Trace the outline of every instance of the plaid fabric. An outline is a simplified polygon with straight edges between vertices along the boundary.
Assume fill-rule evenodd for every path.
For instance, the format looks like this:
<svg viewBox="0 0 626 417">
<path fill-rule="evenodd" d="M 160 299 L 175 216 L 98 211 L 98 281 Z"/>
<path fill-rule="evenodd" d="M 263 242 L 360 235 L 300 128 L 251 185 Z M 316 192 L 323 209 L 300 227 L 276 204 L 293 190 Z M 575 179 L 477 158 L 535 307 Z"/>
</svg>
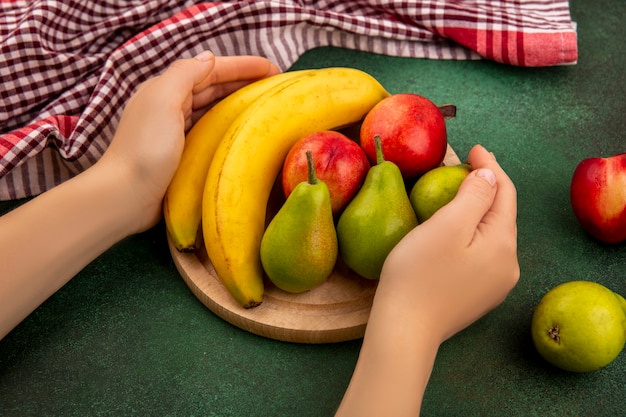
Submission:
<svg viewBox="0 0 626 417">
<path fill-rule="evenodd" d="M 38 0 L 1 0 L 0 9 L 0 200 L 14 199 L 38 194 L 64 181 L 93 164 L 104 152 L 112 137 L 125 102 L 140 82 L 164 70 L 174 59 L 192 56 L 208 48 L 218 55 L 252 54 L 266 56 L 285 70 L 306 50 L 320 46 L 334 46 L 396 56 L 439 59 L 488 59 L 517 66 L 544 66 L 576 63 L 577 45 L 575 25 L 570 18 L 568 0 L 416 0 L 243 0 L 208 3 L 190 0 Z"/>
</svg>

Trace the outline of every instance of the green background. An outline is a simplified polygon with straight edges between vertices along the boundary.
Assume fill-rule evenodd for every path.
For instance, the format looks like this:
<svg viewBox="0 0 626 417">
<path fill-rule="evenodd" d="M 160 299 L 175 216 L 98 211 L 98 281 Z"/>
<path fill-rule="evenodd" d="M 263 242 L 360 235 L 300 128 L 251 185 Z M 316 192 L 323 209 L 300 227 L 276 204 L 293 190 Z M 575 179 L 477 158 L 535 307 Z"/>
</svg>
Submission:
<svg viewBox="0 0 626 417">
<path fill-rule="evenodd" d="M 622 353 L 609 367 L 589 374 L 568 374 L 549 365 L 537 355 L 528 331 L 533 310 L 544 293 L 561 282 L 580 279 L 596 281 L 626 296 L 626 244 L 608 246 L 589 238 L 578 226 L 569 204 L 569 183 L 576 164 L 586 157 L 611 155 L 626 151 L 625 99 L 626 33 L 623 20 L 626 4 L 621 0 L 571 1 L 572 19 L 578 23 L 579 57 L 578 65 L 546 68 L 517 68 L 486 61 L 439 61 L 395 58 L 333 48 L 316 49 L 303 55 L 293 68 L 353 66 L 373 74 L 391 93 L 410 92 L 422 94 L 439 104 L 456 103 L 458 117 L 448 122 L 449 142 L 463 160 L 474 143 L 481 143 L 493 152 L 516 184 L 518 192 L 519 255 L 521 270 L 520 282 L 501 306 L 442 345 L 423 403 L 422 416 L 623 416 L 626 387 L 626 353 Z M 193 296 L 174 267 L 167 246 L 163 223 L 151 230 L 123 241 L 92 263 L 0 342 L 0 416 L 182 415 L 187 416 L 332 416 L 349 381 L 360 348 L 361 340 L 325 345 L 300 345 L 269 340 L 242 331 L 216 317 Z M 5 213 L 23 201 L 0 203 L 0 213 Z"/>
</svg>

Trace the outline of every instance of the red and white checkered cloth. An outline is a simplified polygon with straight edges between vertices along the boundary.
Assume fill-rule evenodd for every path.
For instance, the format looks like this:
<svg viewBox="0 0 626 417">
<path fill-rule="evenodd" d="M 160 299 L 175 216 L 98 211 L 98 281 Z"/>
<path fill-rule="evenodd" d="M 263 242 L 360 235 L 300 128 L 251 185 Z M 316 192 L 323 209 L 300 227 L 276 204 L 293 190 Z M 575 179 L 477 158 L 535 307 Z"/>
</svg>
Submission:
<svg viewBox="0 0 626 417">
<path fill-rule="evenodd" d="M 568 0 L 241 0 L 210 3 L 190 0 L 38 0 L 1 0 L 0 8 L 0 201 L 38 194 L 64 181 L 97 161 L 109 144 L 125 102 L 140 82 L 162 71 L 175 59 L 192 56 L 208 48 L 218 55 L 253 54 L 267 57 L 286 70 L 305 51 L 318 46 L 334 46 L 396 56 L 439 59 L 489 59 L 516 66 L 544 66 L 576 63 L 577 59 L 576 28 L 570 17 Z"/>
</svg>

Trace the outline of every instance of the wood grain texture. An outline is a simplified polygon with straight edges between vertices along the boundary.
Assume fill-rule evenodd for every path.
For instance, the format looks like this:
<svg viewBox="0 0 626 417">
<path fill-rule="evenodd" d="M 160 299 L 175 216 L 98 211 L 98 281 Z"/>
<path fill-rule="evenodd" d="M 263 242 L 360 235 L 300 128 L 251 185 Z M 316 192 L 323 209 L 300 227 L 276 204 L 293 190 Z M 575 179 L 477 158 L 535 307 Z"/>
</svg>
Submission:
<svg viewBox="0 0 626 417">
<path fill-rule="evenodd" d="M 247 310 L 236 303 L 221 283 L 203 247 L 194 253 L 181 253 L 174 247 L 168 236 L 170 252 L 176 266 L 183 279 L 196 297 L 211 311 L 226 321 L 246 331 L 268 338 L 289 342 L 314 344 L 340 342 L 360 338 L 364 335 L 365 329 L 377 284 L 377 280 L 370 280 L 360 277 L 339 260 L 333 272 L 326 282 L 312 290 L 301 294 L 291 294 L 279 289 L 266 279 L 263 304 Z M 449 144 L 443 165 L 452 165 L 460 163 L 459 159 Z"/>
</svg>

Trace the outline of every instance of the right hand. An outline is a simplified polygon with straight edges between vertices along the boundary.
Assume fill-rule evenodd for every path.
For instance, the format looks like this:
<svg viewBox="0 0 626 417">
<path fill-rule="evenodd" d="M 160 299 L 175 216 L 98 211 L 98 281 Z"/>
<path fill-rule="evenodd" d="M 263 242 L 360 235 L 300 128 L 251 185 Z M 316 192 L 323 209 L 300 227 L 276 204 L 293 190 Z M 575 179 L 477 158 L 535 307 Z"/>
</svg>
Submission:
<svg viewBox="0 0 626 417">
<path fill-rule="evenodd" d="M 468 158 L 473 170 L 463 182 L 455 198 L 426 221 L 410 232 L 390 253 L 384 265 L 374 303 L 393 303 L 395 309 L 425 327 L 428 332 L 442 342 L 469 325 L 501 303 L 518 281 L 520 273 L 517 255 L 516 202 L 516 191 L 513 183 L 496 161 L 495 157 L 481 146 L 476 144 L 470 152 Z M 491 175 L 492 183 L 487 180 Z"/>
</svg>

